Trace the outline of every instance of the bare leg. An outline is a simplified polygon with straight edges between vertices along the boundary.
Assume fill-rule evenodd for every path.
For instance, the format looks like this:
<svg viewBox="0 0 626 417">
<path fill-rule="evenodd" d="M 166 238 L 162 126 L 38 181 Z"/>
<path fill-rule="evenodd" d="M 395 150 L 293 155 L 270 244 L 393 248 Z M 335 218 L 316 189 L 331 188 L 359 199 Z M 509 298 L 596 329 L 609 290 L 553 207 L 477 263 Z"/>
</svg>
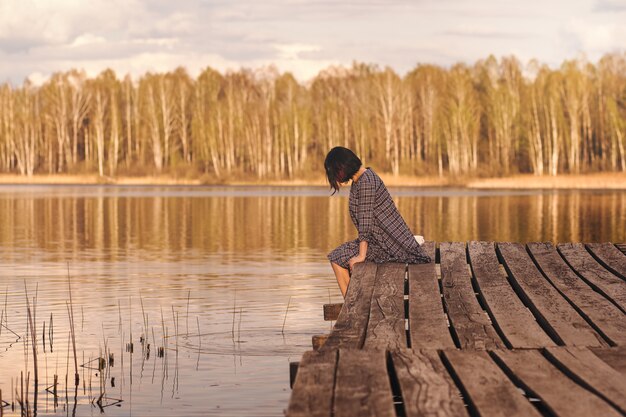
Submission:
<svg viewBox="0 0 626 417">
<path fill-rule="evenodd" d="M 331 265 L 334 272 L 343 297 L 345 298 L 348 286 L 350 279 L 350 275 L 349 270 L 342 267 L 335 263 L 331 262 Z"/>
</svg>

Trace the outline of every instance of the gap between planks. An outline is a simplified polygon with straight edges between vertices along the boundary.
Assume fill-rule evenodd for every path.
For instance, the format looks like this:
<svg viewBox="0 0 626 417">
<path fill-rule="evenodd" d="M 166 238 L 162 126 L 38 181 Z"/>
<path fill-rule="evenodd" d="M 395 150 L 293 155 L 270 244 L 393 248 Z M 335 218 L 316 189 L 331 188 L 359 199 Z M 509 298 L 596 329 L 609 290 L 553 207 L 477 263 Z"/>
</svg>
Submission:
<svg viewBox="0 0 626 417">
<path fill-rule="evenodd" d="M 507 417 L 548 415 L 552 416 L 583 417 L 590 415 L 617 416 L 626 413 L 626 386 L 622 374 L 588 348 L 553 347 L 548 349 L 488 350 L 471 350 L 401 349 L 388 351 L 343 349 L 322 353 L 309 352 L 303 357 L 287 412 L 289 417 L 312 416 L 404 416 L 409 417 L 427 415 L 442 417 L 486 415 Z M 462 398 L 468 407 L 463 406 Z"/>
</svg>

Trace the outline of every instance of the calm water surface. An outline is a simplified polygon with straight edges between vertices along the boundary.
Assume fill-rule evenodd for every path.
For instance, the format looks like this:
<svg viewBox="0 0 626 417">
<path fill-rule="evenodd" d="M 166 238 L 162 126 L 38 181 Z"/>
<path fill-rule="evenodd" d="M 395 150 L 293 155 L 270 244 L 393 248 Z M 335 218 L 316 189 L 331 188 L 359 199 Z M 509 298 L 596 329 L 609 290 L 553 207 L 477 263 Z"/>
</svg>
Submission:
<svg viewBox="0 0 626 417">
<path fill-rule="evenodd" d="M 36 325 L 39 380 L 36 392 L 37 415 L 100 415 L 96 400 L 101 396 L 104 415 L 174 415 L 281 416 L 289 397 L 288 363 L 310 348 L 311 335 L 329 332 L 330 324 L 322 320 L 322 303 L 342 300 L 325 257 L 328 250 L 357 235 L 348 217 L 346 193 L 332 199 L 324 188 L 212 187 L 0 186 L 0 328 L 0 388 L 3 400 L 15 402 L 21 394 L 20 375 L 30 376 L 23 395 L 33 409 L 35 398 L 31 338 L 27 336 L 26 287 L 31 303 L 36 295 Z M 626 193 L 609 191 L 479 191 L 393 188 L 391 193 L 412 230 L 431 240 L 568 241 L 626 241 Z M 70 342 L 68 268 L 71 278 L 77 358 L 81 380 L 77 391 L 73 385 L 74 361 Z M 114 364 L 99 372 L 96 358 L 113 354 Z M 57 398 L 45 388 L 52 387 L 55 373 L 58 377 Z M 19 409 L 4 408 L 4 415 L 19 415 Z M 164 347 L 164 357 L 158 356 L 158 348 Z"/>
</svg>

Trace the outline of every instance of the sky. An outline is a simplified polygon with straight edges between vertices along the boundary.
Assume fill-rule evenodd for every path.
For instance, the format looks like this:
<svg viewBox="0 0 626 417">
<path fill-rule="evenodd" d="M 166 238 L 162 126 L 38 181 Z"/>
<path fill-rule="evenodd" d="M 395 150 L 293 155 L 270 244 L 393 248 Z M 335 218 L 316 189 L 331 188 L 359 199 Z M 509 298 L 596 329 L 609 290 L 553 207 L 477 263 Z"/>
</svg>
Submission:
<svg viewBox="0 0 626 417">
<path fill-rule="evenodd" d="M 27 78 L 36 84 L 42 83 L 53 73 L 74 68 L 85 70 L 90 77 L 110 67 L 121 77 L 126 74 L 138 77 L 150 71 L 163 72 L 183 65 L 193 77 L 208 66 L 223 72 L 243 68 L 259 69 L 272 65 L 282 72 L 289 71 L 304 83 L 329 66 L 349 66 L 354 61 L 391 67 L 402 75 L 421 62 L 449 66 L 460 61 L 471 64 L 492 54 L 498 57 L 514 55 L 524 64 L 533 59 L 557 68 L 565 59 L 584 58 L 595 63 L 604 53 L 626 51 L 626 0 L 271 0 L 0 0 L 0 83 L 19 85 Z"/>
</svg>

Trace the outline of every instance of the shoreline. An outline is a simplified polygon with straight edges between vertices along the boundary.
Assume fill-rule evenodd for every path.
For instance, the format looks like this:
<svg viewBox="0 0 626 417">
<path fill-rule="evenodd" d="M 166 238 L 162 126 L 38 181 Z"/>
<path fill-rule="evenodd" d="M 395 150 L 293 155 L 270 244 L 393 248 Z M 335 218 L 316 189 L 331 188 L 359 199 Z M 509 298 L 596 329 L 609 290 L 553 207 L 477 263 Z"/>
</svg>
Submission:
<svg viewBox="0 0 626 417">
<path fill-rule="evenodd" d="M 401 175 L 397 176 L 387 173 L 379 173 L 381 177 L 388 187 L 444 188 L 492 189 L 587 189 L 626 190 L 626 173 L 600 173 L 575 175 L 565 174 L 554 176 L 535 176 L 531 174 L 514 175 L 506 177 L 468 178 L 457 178 L 429 176 L 422 177 Z M 176 178 L 169 176 L 138 176 L 100 177 L 96 175 L 81 175 L 63 174 L 24 176 L 13 174 L 0 174 L 0 185 L 102 185 L 135 186 L 282 186 L 289 187 L 320 186 L 324 187 L 328 186 L 324 178 L 312 178 L 285 180 L 225 180 L 212 183 L 199 178 Z"/>
</svg>

